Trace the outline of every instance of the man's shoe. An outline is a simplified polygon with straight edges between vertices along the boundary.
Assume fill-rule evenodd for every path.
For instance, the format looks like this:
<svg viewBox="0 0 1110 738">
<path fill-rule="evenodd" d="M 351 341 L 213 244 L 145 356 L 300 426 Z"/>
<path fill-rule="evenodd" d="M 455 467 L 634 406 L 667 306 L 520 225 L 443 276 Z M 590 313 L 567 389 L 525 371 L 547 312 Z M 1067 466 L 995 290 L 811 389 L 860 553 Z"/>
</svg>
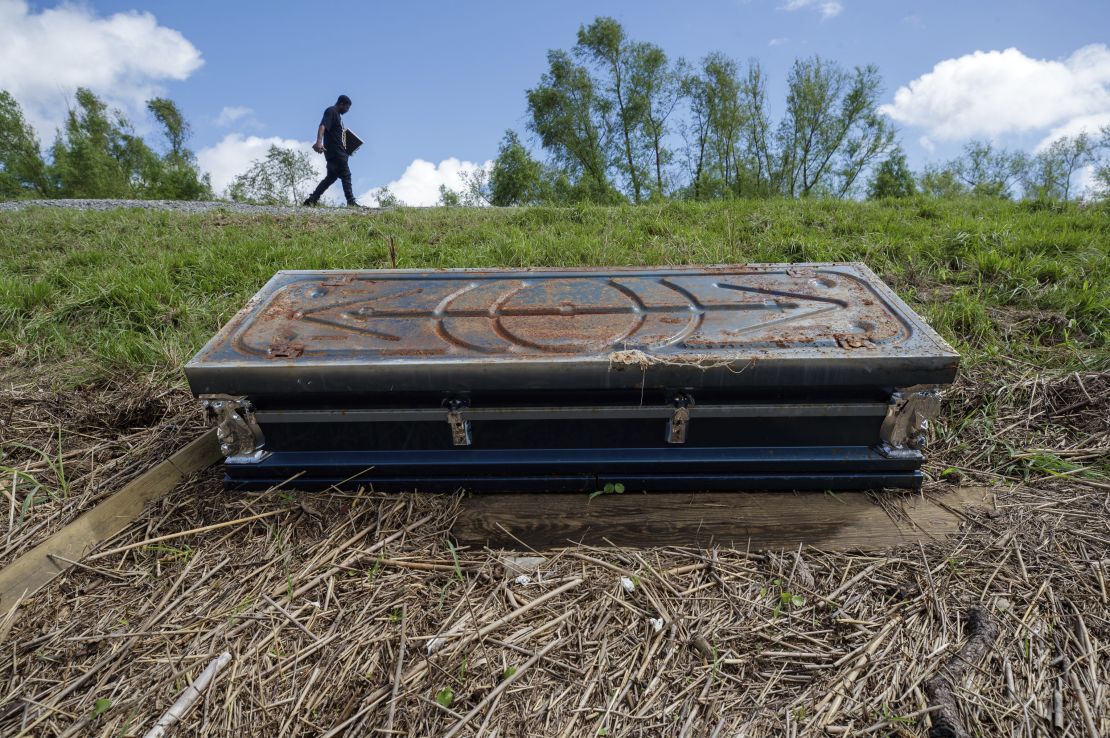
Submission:
<svg viewBox="0 0 1110 738">
<path fill-rule="evenodd" d="M 318 202 L 309 198 L 302 203 L 302 206 L 307 207 L 313 207 L 317 206 Z"/>
<path fill-rule="evenodd" d="M 354 200 L 347 203 L 347 208 L 360 208 L 364 209 L 367 207 Z"/>
</svg>

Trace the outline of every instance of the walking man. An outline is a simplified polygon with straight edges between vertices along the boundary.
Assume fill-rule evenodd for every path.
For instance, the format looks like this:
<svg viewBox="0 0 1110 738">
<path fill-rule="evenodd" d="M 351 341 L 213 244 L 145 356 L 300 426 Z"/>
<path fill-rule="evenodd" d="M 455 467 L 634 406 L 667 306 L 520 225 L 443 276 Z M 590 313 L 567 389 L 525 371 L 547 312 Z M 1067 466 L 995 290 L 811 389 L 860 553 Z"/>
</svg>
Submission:
<svg viewBox="0 0 1110 738">
<path fill-rule="evenodd" d="M 344 146 L 342 115 L 348 112 L 353 104 L 347 95 L 340 95 L 335 105 L 326 108 L 319 126 L 316 141 L 312 148 L 318 153 L 324 153 L 327 164 L 326 176 L 311 195 L 304 201 L 303 206 L 316 206 L 321 196 L 337 179 L 341 180 L 348 207 L 361 207 L 353 195 L 351 173 L 348 163 L 348 154 Z"/>
</svg>

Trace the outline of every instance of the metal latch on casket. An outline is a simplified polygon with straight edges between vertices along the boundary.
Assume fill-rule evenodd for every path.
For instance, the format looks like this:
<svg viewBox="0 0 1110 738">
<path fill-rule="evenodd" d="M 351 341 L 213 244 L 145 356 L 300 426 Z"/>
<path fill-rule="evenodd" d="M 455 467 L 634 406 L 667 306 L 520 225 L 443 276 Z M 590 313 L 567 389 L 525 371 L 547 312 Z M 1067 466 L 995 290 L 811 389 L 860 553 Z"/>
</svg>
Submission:
<svg viewBox="0 0 1110 738">
<path fill-rule="evenodd" d="M 462 412 L 468 405 L 465 400 L 454 399 L 446 401 L 447 413 L 447 421 L 450 429 L 453 446 L 471 446 L 471 422 L 463 417 Z"/>
<path fill-rule="evenodd" d="M 681 393 L 674 397 L 671 416 L 668 421 L 666 436 L 667 442 L 673 444 L 685 444 L 690 417 L 690 407 L 693 403 L 693 399 L 689 394 Z"/>
</svg>

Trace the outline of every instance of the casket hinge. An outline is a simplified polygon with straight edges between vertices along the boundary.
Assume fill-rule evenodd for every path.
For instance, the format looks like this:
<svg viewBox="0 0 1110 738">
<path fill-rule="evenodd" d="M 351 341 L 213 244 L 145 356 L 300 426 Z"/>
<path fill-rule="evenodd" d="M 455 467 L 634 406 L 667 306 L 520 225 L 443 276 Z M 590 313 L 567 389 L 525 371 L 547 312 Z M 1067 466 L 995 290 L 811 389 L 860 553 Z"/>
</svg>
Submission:
<svg viewBox="0 0 1110 738">
<path fill-rule="evenodd" d="M 215 423 L 221 451 L 225 456 L 227 463 L 257 463 L 270 454 L 263 449 L 265 442 L 263 432 L 255 420 L 252 404 L 244 397 L 216 394 L 200 395 L 206 412 Z"/>
<path fill-rule="evenodd" d="M 937 387 L 930 385 L 917 385 L 892 392 L 887 412 L 880 429 L 880 442 L 879 450 L 888 457 L 917 457 L 924 447 L 927 437 L 929 422 L 939 416 L 941 394 Z"/>
</svg>

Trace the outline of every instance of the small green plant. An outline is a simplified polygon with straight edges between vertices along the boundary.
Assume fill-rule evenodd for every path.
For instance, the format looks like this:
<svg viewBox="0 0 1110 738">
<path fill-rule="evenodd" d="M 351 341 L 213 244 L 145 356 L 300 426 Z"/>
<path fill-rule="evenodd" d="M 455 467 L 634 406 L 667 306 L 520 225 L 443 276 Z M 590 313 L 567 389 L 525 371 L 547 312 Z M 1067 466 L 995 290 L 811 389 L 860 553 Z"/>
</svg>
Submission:
<svg viewBox="0 0 1110 738">
<path fill-rule="evenodd" d="M 452 541 L 448 538 L 447 545 L 452 557 L 454 572 L 457 578 L 461 582 L 466 582 L 462 572 L 460 563 L 457 555 L 457 551 Z"/>
<path fill-rule="evenodd" d="M 778 589 L 778 596 L 774 606 L 773 616 L 777 618 L 783 611 L 786 607 L 803 607 L 806 603 L 806 598 L 802 595 L 790 592 L 783 588 L 784 584 L 782 578 L 776 578 L 772 580 L 772 587 Z M 759 591 L 760 597 L 766 597 L 772 590 L 767 587 L 762 587 Z"/>
<path fill-rule="evenodd" d="M 447 686 L 437 692 L 435 696 L 435 701 L 444 708 L 449 708 L 452 706 L 454 699 L 454 694 L 451 687 Z"/>
<path fill-rule="evenodd" d="M 92 712 L 92 716 L 94 719 L 99 717 L 111 707 L 111 701 L 105 698 L 98 698 L 94 703 Z"/>
<path fill-rule="evenodd" d="M 508 679 L 512 677 L 517 671 L 517 667 L 509 667 L 503 671 L 502 678 L 504 679 Z"/>
<path fill-rule="evenodd" d="M 780 605 L 785 606 L 789 605 L 795 607 L 801 607 L 805 605 L 806 601 L 804 596 L 784 591 L 780 593 Z"/>
<path fill-rule="evenodd" d="M 164 562 L 167 561 L 180 560 L 183 562 L 188 562 L 196 552 L 189 546 L 176 547 L 159 545 L 155 544 L 146 547 L 146 550 L 160 554 L 159 559 Z"/>
<path fill-rule="evenodd" d="M 401 608 L 395 608 L 387 615 L 387 620 L 391 623 L 396 624 L 401 622 L 403 617 Z"/>
<path fill-rule="evenodd" d="M 915 718 L 900 715 L 891 710 L 888 706 L 884 705 L 879 712 L 884 720 L 891 723 L 902 724 L 908 724 L 913 722 Z"/>
<path fill-rule="evenodd" d="M 589 499 L 591 500 L 601 495 L 618 494 L 623 494 L 625 490 L 625 486 L 621 483 L 606 483 L 602 489 L 589 493 Z"/>
</svg>

